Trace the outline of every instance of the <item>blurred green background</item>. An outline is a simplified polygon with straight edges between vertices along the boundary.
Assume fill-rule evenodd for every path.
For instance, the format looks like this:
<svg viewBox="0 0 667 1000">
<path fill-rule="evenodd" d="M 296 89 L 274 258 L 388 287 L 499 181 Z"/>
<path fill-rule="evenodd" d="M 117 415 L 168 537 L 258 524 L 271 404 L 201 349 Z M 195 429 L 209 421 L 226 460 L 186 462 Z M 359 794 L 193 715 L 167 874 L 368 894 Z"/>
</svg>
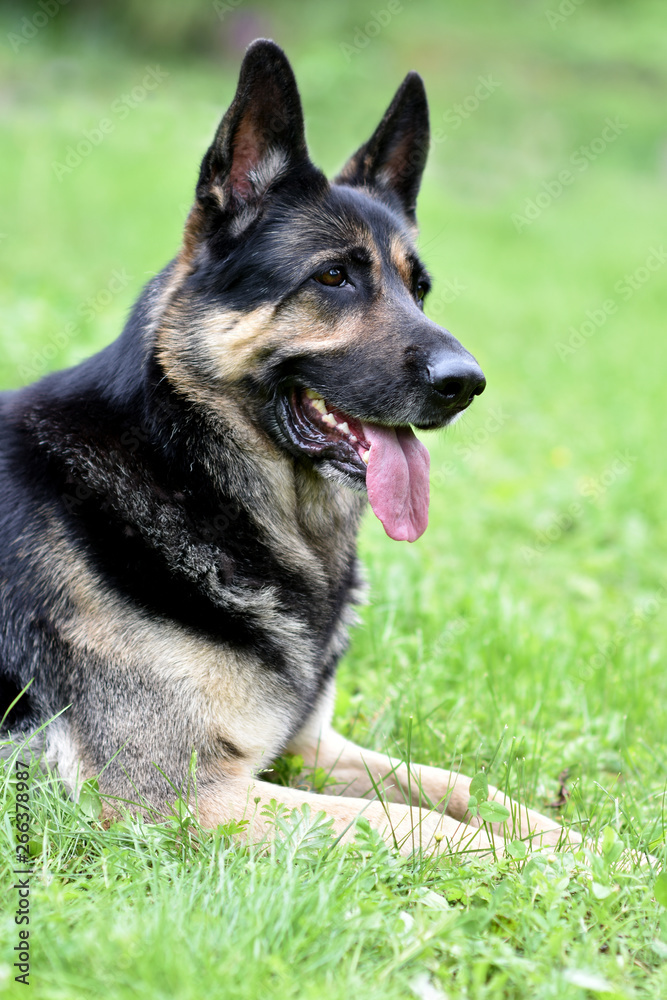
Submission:
<svg viewBox="0 0 667 1000">
<path fill-rule="evenodd" d="M 436 280 L 426 312 L 448 327 L 479 358 L 489 382 L 486 393 L 456 427 L 428 438 L 433 469 L 431 526 L 415 547 L 389 543 L 372 517 L 364 524 L 363 545 L 375 596 L 342 675 L 340 721 L 404 739 L 407 716 L 451 718 L 455 744 L 471 755 L 488 734 L 493 740 L 504 725 L 554 733 L 552 774 L 591 725 L 613 744 L 603 752 L 595 737 L 588 746 L 589 765 L 617 771 L 620 733 L 662 733 L 666 524 L 664 490 L 667 271 L 665 256 L 667 161 L 665 114 L 664 6 L 656 2 L 450 3 L 406 0 L 366 7 L 354 3 L 166 2 L 45 2 L 3 7 L 1 32 L 0 291 L 2 314 L 0 378 L 5 388 L 31 381 L 47 370 L 75 362 L 114 338 L 142 284 L 176 253 L 201 158 L 232 95 L 244 46 L 256 35 L 272 36 L 288 51 L 301 88 L 312 156 L 330 173 L 370 134 L 406 71 L 416 68 L 426 80 L 435 137 L 420 199 L 421 251 Z"/>
</svg>

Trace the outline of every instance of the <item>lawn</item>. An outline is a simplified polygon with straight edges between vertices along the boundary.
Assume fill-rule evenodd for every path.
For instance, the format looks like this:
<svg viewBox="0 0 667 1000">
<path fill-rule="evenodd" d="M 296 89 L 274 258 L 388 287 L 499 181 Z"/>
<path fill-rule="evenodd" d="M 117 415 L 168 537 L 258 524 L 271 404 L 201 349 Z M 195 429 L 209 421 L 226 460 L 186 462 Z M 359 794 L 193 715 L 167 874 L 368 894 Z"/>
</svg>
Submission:
<svg viewBox="0 0 667 1000">
<path fill-rule="evenodd" d="M 489 388 L 455 428 L 424 437 L 432 456 L 432 495 L 429 531 L 415 545 L 391 542 L 370 514 L 360 537 L 372 595 L 339 676 L 336 725 L 358 742 L 424 762 L 488 771 L 494 781 L 598 837 L 605 850 L 523 858 L 518 847 L 485 864 L 463 857 L 399 859 L 361 828 L 355 850 L 333 845 L 314 817 L 267 851 L 243 848 L 225 831 L 207 835 L 182 820 L 161 826 L 129 820 L 104 831 L 95 821 L 94 793 L 74 808 L 52 782 L 32 776 L 31 988 L 38 998 L 400 998 L 662 998 L 667 996 L 667 887 L 654 868 L 623 862 L 622 847 L 665 856 L 667 523 L 665 505 L 667 250 L 664 12 L 658 3 L 448 4 L 417 0 L 361 10 L 349 0 L 309 8 L 293 3 L 129 4 L 126 20 L 106 22 L 103 4 L 60 9 L 29 37 L 38 6 L 4 7 L 0 33 L 0 258 L 0 384 L 10 389 L 84 357 L 115 338 L 140 287 L 176 252 L 201 156 L 231 95 L 246 34 L 270 34 L 288 50 L 301 86 L 312 155 L 330 173 L 371 132 L 404 74 L 414 67 L 425 77 L 435 135 L 420 201 L 421 249 L 435 284 L 426 310 L 477 355 Z M 0 917 L 0 996 L 22 995 L 14 977 L 13 783 L 6 767 L 2 781 L 2 913 Z"/>
</svg>

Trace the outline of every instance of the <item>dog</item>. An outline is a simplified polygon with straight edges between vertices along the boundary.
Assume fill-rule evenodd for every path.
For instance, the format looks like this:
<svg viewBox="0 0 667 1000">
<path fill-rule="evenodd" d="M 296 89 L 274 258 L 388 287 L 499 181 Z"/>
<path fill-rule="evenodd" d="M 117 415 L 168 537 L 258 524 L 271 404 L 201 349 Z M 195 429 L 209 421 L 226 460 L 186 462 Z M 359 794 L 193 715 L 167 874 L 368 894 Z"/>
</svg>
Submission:
<svg viewBox="0 0 667 1000">
<path fill-rule="evenodd" d="M 356 536 L 367 501 L 392 540 L 415 541 L 427 527 L 429 495 L 428 452 L 411 429 L 441 428 L 453 422 L 486 387 L 476 359 L 422 311 L 431 282 L 416 250 L 416 201 L 429 143 L 428 109 L 423 81 L 408 73 L 376 130 L 330 183 L 308 157 L 300 97 L 290 63 L 276 43 L 258 39 L 245 53 L 235 96 L 204 157 L 179 253 L 142 292 L 119 339 L 80 365 L 3 396 L 0 409 L 1 713 L 9 745 L 42 754 L 75 796 L 83 780 L 97 775 L 109 818 L 130 804 L 165 814 L 182 795 L 205 828 L 237 822 L 251 843 L 272 835 L 270 804 L 325 811 L 337 836 L 349 841 L 360 815 L 401 851 L 490 850 L 511 822 L 484 822 L 471 806 L 471 779 L 436 767 L 414 765 L 360 748 L 331 728 L 335 676 L 364 588 L 356 553 Z M 323 767 L 335 785 L 320 794 L 263 781 L 261 774 L 284 752 L 301 756 L 306 770 Z M 518 806 L 492 787 L 487 794 L 512 814 L 512 832 L 538 845 L 557 845 L 563 832 L 555 821 Z"/>
</svg>

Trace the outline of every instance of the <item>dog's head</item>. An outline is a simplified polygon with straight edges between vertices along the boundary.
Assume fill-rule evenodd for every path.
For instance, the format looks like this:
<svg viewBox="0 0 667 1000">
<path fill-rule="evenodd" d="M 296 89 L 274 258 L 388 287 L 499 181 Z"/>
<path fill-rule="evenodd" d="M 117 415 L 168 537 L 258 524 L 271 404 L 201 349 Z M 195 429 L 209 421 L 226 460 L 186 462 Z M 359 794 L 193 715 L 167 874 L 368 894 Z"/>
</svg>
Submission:
<svg viewBox="0 0 667 1000">
<path fill-rule="evenodd" d="M 194 207 L 187 222 L 183 249 L 175 268 L 180 276 L 161 325 L 157 355 L 174 387 L 195 399 L 231 398 L 243 413 L 272 443 L 324 477 L 367 491 L 372 507 L 392 538 L 414 540 L 426 527 L 428 504 L 428 453 L 409 427 L 434 428 L 449 424 L 484 390 L 484 377 L 474 358 L 446 331 L 425 317 L 422 306 L 431 281 L 415 249 L 415 205 L 429 142 L 428 110 L 422 79 L 413 72 L 406 77 L 373 135 L 351 158 L 332 183 L 309 161 L 301 104 L 292 70 L 281 48 L 263 39 L 250 46 L 242 65 L 237 92 L 202 163 Z"/>
</svg>

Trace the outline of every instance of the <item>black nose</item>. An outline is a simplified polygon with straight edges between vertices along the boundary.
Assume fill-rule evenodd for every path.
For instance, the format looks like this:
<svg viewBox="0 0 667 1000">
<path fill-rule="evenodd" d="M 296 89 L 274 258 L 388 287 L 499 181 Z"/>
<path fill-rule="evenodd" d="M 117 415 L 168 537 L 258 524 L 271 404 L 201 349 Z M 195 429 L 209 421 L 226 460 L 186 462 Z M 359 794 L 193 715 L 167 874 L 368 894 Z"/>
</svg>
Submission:
<svg viewBox="0 0 667 1000">
<path fill-rule="evenodd" d="M 473 358 L 461 358 L 449 353 L 432 361 L 428 365 L 429 378 L 434 388 L 452 408 L 462 408 L 469 405 L 475 396 L 480 395 L 486 387 L 486 381 L 483 373 Z"/>
</svg>

